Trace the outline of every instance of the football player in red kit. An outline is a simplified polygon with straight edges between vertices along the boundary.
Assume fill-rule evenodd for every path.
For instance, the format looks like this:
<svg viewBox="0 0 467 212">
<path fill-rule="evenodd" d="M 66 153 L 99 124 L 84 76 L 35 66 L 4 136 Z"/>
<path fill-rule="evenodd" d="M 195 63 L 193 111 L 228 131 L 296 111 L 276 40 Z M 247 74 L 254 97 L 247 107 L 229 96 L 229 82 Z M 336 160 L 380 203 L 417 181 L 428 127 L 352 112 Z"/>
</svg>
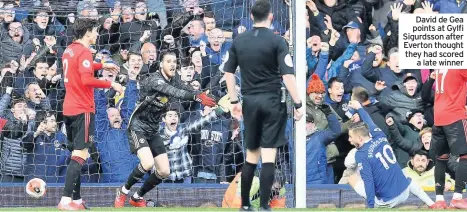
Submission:
<svg viewBox="0 0 467 212">
<path fill-rule="evenodd" d="M 432 145 L 431 150 L 435 151 L 436 156 L 435 169 L 436 197 L 436 205 L 440 208 L 448 208 L 444 199 L 444 191 L 446 166 L 450 155 L 455 155 L 459 156 L 459 163 L 455 175 L 455 189 L 452 201 L 450 203 L 450 208 L 467 209 L 467 201 L 461 197 L 467 181 L 467 141 L 466 137 L 467 117 L 466 105 L 467 87 L 467 70 L 449 69 L 451 70 L 437 70 L 435 73 L 435 80 L 434 123 L 432 136 Z"/>
<path fill-rule="evenodd" d="M 68 149 L 72 150 L 71 160 L 68 165 L 65 180 L 65 186 L 62 198 L 58 206 L 59 210 L 77 210 L 86 209 L 80 197 L 80 173 L 82 167 L 89 155 L 88 150 L 93 144 L 95 125 L 94 115 L 95 115 L 94 88 L 111 88 L 120 93 L 123 91 L 122 86 L 118 83 L 100 80 L 93 77 L 96 70 L 104 69 L 114 73 L 118 73 L 119 67 L 113 64 L 101 64 L 93 63 L 93 57 L 89 46 L 95 44 L 98 34 L 98 24 L 97 20 L 87 19 L 77 19 L 73 25 L 75 41 L 67 47 L 62 58 L 64 82 L 66 91 L 63 107 L 64 120 L 66 127 L 68 143 Z"/>
</svg>

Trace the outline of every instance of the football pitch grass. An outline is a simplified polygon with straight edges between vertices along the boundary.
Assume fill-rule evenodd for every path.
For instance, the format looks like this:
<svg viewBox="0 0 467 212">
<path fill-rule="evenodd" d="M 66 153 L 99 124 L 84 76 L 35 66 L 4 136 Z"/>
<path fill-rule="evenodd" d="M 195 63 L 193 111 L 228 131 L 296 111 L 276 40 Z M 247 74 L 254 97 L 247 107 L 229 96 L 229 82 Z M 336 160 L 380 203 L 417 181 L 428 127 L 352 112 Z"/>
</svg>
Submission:
<svg viewBox="0 0 467 212">
<path fill-rule="evenodd" d="M 179 211 L 185 211 L 189 212 L 192 211 L 196 212 L 201 211 L 220 211 L 218 212 L 227 211 L 239 211 L 239 209 L 212 208 L 174 208 L 176 207 L 170 208 L 159 207 L 139 208 L 135 208 L 129 207 L 118 209 L 113 208 L 109 207 L 95 207 L 90 209 L 93 211 L 133 211 L 137 212 L 146 211 L 174 211 L 172 212 Z M 420 209 L 396 209 L 398 208 L 390 209 L 360 209 L 338 208 L 329 209 L 325 208 L 308 208 L 302 209 L 289 208 L 285 209 L 275 209 L 272 211 L 333 211 L 377 211 L 459 211 L 457 210 L 442 210 Z M 37 207 L 39 208 L 32 207 L 27 208 L 0 208 L 0 211 L 44 211 L 59 211 L 55 208 L 49 207 Z"/>
</svg>

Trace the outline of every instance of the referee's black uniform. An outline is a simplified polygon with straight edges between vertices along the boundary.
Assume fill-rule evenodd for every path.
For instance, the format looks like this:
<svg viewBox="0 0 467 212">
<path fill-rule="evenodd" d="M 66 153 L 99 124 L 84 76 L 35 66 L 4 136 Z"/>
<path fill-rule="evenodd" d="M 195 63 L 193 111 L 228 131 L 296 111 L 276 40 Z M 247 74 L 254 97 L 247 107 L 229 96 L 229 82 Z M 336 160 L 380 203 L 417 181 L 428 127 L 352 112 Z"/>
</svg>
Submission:
<svg viewBox="0 0 467 212">
<path fill-rule="evenodd" d="M 245 127 L 244 133 L 246 144 L 246 148 L 253 150 L 260 147 L 265 148 L 276 148 L 282 146 L 286 143 L 285 132 L 287 117 L 287 110 L 286 103 L 281 101 L 282 75 L 289 74 L 294 74 L 292 60 L 289 54 L 287 45 L 284 39 L 280 36 L 275 34 L 268 28 L 254 28 L 253 30 L 240 34 L 233 42 L 227 56 L 227 60 L 224 65 L 224 72 L 235 73 L 237 66 L 240 66 L 241 76 L 241 92 L 243 96 L 243 103 L 242 107 Z"/>
</svg>

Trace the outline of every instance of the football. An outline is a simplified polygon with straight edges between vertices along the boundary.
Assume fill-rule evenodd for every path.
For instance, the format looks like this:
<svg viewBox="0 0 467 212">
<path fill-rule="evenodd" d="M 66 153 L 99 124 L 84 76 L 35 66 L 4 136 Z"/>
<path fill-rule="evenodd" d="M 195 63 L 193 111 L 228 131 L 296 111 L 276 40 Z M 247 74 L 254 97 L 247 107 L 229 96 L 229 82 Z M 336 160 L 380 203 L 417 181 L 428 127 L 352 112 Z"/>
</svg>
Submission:
<svg viewBox="0 0 467 212">
<path fill-rule="evenodd" d="M 26 193 L 30 196 L 34 198 L 38 198 L 43 197 L 46 193 L 46 184 L 42 179 L 38 178 L 34 178 L 29 181 L 26 186 Z"/>
</svg>

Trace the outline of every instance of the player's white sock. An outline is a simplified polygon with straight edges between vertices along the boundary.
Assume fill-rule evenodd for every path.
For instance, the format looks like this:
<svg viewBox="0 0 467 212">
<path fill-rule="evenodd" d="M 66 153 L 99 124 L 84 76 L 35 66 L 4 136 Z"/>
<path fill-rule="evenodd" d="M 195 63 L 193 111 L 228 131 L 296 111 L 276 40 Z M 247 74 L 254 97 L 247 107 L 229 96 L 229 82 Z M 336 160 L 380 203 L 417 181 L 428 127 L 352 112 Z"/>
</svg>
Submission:
<svg viewBox="0 0 467 212">
<path fill-rule="evenodd" d="M 462 199 L 463 195 L 460 193 L 454 193 L 453 196 L 453 200 L 458 200 Z"/>
<path fill-rule="evenodd" d="M 133 196 L 133 198 L 137 199 L 141 199 L 143 198 L 139 196 L 138 193 L 139 192 L 135 192 Z"/>
<path fill-rule="evenodd" d="M 61 203 L 65 205 L 71 203 L 72 200 L 71 197 L 62 197 L 60 201 L 60 203 Z"/>
<path fill-rule="evenodd" d="M 125 185 L 123 185 L 121 189 L 121 190 L 124 194 L 129 195 L 127 194 L 131 191 L 127 189 L 126 189 Z"/>
<path fill-rule="evenodd" d="M 410 192 L 416 196 L 423 201 L 426 205 L 430 206 L 434 204 L 433 200 L 417 185 L 412 181 L 409 186 L 409 188 Z"/>
<path fill-rule="evenodd" d="M 439 201 L 446 201 L 444 199 L 444 195 L 436 195 L 436 199 L 437 203 Z"/>
<path fill-rule="evenodd" d="M 82 204 L 83 200 L 82 202 L 82 199 L 78 199 L 80 200 L 73 200 L 73 202 L 79 205 Z"/>
</svg>

